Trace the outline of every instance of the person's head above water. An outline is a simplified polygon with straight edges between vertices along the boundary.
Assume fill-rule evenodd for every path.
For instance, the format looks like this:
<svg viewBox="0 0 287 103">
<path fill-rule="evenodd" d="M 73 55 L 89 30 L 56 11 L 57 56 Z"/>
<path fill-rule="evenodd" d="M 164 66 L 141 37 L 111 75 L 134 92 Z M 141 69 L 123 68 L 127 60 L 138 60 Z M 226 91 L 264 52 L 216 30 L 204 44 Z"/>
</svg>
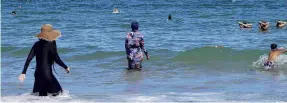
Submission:
<svg viewBox="0 0 287 103">
<path fill-rule="evenodd" d="M 273 50 L 277 49 L 277 44 L 273 43 L 274 44 L 271 44 L 270 48 L 271 46 L 271 50 Z"/>
<path fill-rule="evenodd" d="M 16 11 L 12 11 L 12 14 L 15 15 L 16 15 Z"/>
<path fill-rule="evenodd" d="M 116 12 L 119 10 L 116 8 L 114 8 L 113 11 Z"/>
<path fill-rule="evenodd" d="M 267 23 L 267 21 L 263 20 L 264 21 L 260 21 L 263 23 Z"/>
<path fill-rule="evenodd" d="M 171 20 L 172 18 L 172 16 L 170 15 L 168 15 L 168 20 Z"/>
<path fill-rule="evenodd" d="M 244 24 L 247 24 L 247 22 L 245 21 L 241 22 Z"/>
<path fill-rule="evenodd" d="M 266 21 L 261 21 L 260 20 L 259 25 L 262 30 L 267 30 L 268 29 L 269 23 Z"/>
<path fill-rule="evenodd" d="M 134 31 L 138 30 L 139 26 L 138 22 L 137 21 L 133 21 L 131 24 L 132 31 Z"/>
</svg>

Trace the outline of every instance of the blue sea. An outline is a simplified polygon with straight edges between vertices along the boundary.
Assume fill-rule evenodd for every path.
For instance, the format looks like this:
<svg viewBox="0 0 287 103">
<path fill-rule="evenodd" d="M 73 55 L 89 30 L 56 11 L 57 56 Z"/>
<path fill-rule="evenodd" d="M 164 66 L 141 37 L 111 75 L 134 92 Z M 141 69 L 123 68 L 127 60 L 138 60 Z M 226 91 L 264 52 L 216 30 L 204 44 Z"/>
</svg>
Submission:
<svg viewBox="0 0 287 103">
<path fill-rule="evenodd" d="M 1 0 L 1 102 L 8 102 L 238 102 L 287 102 L 287 55 L 282 55 L 277 59 L 275 69 L 265 70 L 262 65 L 267 58 L 271 43 L 277 43 L 279 47 L 287 48 L 287 26 L 280 29 L 275 28 L 277 20 L 287 21 L 287 0 L 282 0 Z M 24 84 L 19 83 L 18 77 L 23 69 L 26 58 L 32 46 L 39 39 L 32 37 L 40 32 L 42 24 L 52 24 L 54 28 L 62 31 L 62 36 L 57 41 L 58 51 L 61 58 L 71 69 L 71 74 L 66 74 L 64 69 L 55 64 L 58 75 L 54 73 L 64 90 L 63 94 L 57 97 L 39 97 L 31 95 L 34 83 L 35 59 L 30 63 Z M 130 31 L 130 25 L 131 21 L 138 21 L 140 33 L 144 34 L 145 46 L 150 54 L 150 60 L 144 60 L 142 71 L 128 71 L 124 45 L 126 33 Z M 270 22 L 270 29 L 266 32 L 258 31 L 258 23 L 261 19 Z M 239 29 L 238 21 L 246 21 L 253 24 L 251 29 Z M 114 8 L 118 8 L 120 13 L 112 13 Z M 172 15 L 172 20 L 167 20 L 168 15 Z M 16 15 L 12 15 L 11 11 L 16 11 Z"/>
</svg>

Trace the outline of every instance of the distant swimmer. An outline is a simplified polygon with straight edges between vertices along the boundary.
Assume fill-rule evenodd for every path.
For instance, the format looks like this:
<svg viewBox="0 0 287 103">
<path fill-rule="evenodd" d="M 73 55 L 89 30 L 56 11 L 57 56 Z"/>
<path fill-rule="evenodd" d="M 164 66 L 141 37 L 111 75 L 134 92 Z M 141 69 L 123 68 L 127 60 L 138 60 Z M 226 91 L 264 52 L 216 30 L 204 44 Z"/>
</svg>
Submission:
<svg viewBox="0 0 287 103">
<path fill-rule="evenodd" d="M 143 59 L 144 57 L 143 53 L 144 53 L 148 61 L 150 57 L 144 45 L 143 33 L 142 35 L 138 30 L 139 26 L 138 22 L 135 21 L 131 23 L 131 32 L 128 32 L 126 36 L 125 43 L 125 47 L 128 63 L 128 68 L 131 69 L 141 70 L 142 66 Z"/>
<path fill-rule="evenodd" d="M 22 8 L 21 4 L 20 6 L 19 4 L 18 8 Z"/>
<path fill-rule="evenodd" d="M 114 8 L 113 11 L 113 13 L 119 13 L 119 10 L 116 8 Z"/>
<path fill-rule="evenodd" d="M 263 21 L 259 21 L 259 29 L 262 31 L 267 31 L 269 26 L 269 22 Z"/>
<path fill-rule="evenodd" d="M 16 11 L 12 11 L 12 15 L 16 15 Z"/>
<path fill-rule="evenodd" d="M 264 66 L 268 68 L 273 68 L 275 62 L 278 56 L 285 52 L 287 52 L 287 50 L 285 50 L 282 46 L 281 48 L 277 48 L 277 44 L 272 43 L 270 47 L 271 47 L 271 51 L 269 52 L 268 59 L 269 60 L 265 61 Z"/>
<path fill-rule="evenodd" d="M 168 20 L 172 20 L 172 16 L 170 15 L 168 15 Z"/>
<path fill-rule="evenodd" d="M 242 28 L 251 28 L 252 26 L 252 24 L 246 24 L 248 23 L 244 21 L 242 22 L 238 22 L 238 23 L 241 29 Z"/>
<path fill-rule="evenodd" d="M 285 26 L 286 24 L 286 22 L 279 20 L 278 19 L 276 27 L 279 28 L 281 28 Z"/>
<path fill-rule="evenodd" d="M 27 58 L 22 72 L 19 77 L 20 82 L 23 83 L 25 79 L 25 75 L 28 67 L 32 59 L 36 56 L 36 64 L 34 76 L 35 78 L 33 90 L 33 93 L 38 96 L 47 96 L 49 95 L 56 96 L 62 93 L 62 88 L 56 78 L 53 74 L 52 70 L 55 62 L 65 69 L 68 74 L 70 72 L 70 68 L 67 66 L 65 64 L 61 59 L 57 51 L 56 40 L 57 38 L 61 36 L 61 35 L 60 31 L 56 30 L 54 30 L 50 24 L 46 24 L 41 27 L 41 33 L 35 36 L 40 40 L 36 42 L 35 42 L 31 49 L 29 54 Z"/>
</svg>

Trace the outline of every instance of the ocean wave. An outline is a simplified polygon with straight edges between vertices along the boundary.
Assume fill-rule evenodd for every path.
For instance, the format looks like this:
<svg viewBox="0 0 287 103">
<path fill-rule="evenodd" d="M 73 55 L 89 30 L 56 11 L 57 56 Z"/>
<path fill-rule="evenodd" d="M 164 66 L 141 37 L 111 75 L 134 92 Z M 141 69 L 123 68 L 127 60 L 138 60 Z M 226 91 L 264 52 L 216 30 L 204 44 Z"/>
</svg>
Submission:
<svg viewBox="0 0 287 103">
<path fill-rule="evenodd" d="M 194 64 L 200 63 L 199 64 L 210 62 L 223 62 L 221 63 L 228 62 L 232 62 L 247 61 L 251 62 L 260 56 L 260 55 L 265 53 L 265 51 L 263 50 L 250 49 L 246 50 L 236 50 L 231 48 L 227 48 L 218 46 L 207 46 L 205 47 L 197 48 L 190 50 L 185 51 L 177 53 L 177 56 L 174 57 L 173 60 L 179 62 L 184 62 Z"/>
<path fill-rule="evenodd" d="M 266 50 L 251 49 L 243 50 L 238 50 L 230 48 L 219 46 L 206 46 L 204 47 L 194 48 L 189 50 L 181 51 L 175 51 L 164 49 L 150 49 L 149 52 L 151 58 L 148 62 L 157 62 L 162 61 L 168 63 L 172 62 L 177 63 L 183 63 L 189 65 L 213 66 L 222 67 L 226 67 L 231 66 L 236 67 L 236 66 L 245 68 L 250 66 L 254 69 L 263 69 L 263 64 L 266 60 L 268 51 Z M 93 50 L 93 47 L 82 47 L 80 48 L 76 48 L 72 49 L 68 48 L 58 48 L 59 54 L 63 56 L 63 59 L 69 62 L 79 61 L 100 60 L 104 59 L 109 61 L 106 62 L 118 62 L 126 59 L 126 55 L 125 51 L 109 51 Z M 21 47 L 4 46 L 6 47 L 1 47 L 2 51 L 2 56 L 5 57 L 9 56 L 11 58 L 16 58 L 21 57 L 26 58 L 29 52 L 30 48 L 28 47 Z M 276 62 L 275 68 L 284 69 L 287 65 L 287 55 L 281 55 Z M 85 48 L 88 49 L 84 51 Z"/>
<path fill-rule="evenodd" d="M 123 101 L 132 102 L 204 102 L 221 101 L 227 101 L 223 99 L 225 98 L 224 94 L 220 93 L 209 92 L 197 93 L 191 93 L 187 92 L 183 93 L 167 92 L 169 93 L 160 93 L 153 95 L 140 95 L 124 96 L 120 96 L 117 98 L 122 98 L 125 100 Z"/>
<path fill-rule="evenodd" d="M 204 47 L 194 48 L 189 50 L 181 51 L 174 51 L 166 49 L 149 49 L 149 52 L 151 56 L 157 58 L 154 60 L 162 60 L 166 59 L 177 62 L 196 63 L 204 63 L 214 61 L 225 61 L 230 62 L 245 61 L 250 61 L 252 62 L 256 60 L 260 55 L 268 53 L 267 51 L 263 50 L 252 49 L 242 50 L 238 50 L 221 46 L 206 46 Z M 79 60 L 89 60 L 106 58 L 113 57 L 121 57 L 126 55 L 125 51 L 124 50 L 120 51 L 104 51 L 100 50 L 99 51 L 97 47 L 93 47 L 87 46 L 86 47 L 76 48 L 70 49 L 72 48 L 58 48 L 58 53 L 66 55 L 66 57 L 71 59 L 76 58 Z M 14 57 L 18 57 L 20 56 L 25 57 L 29 54 L 30 47 L 20 47 L 4 46 L 6 47 L 1 47 L 2 51 L 6 55 L 8 55 Z"/>
<path fill-rule="evenodd" d="M 2 46 L 1 49 L 1 53 L 4 53 L 4 57 L 6 54 L 6 56 L 17 57 L 26 57 L 28 54 L 31 48 L 32 47 L 22 47 L 6 46 Z M 76 50 L 69 48 L 58 48 L 58 52 L 61 53 L 65 54 L 68 53 L 74 52 Z"/>
</svg>

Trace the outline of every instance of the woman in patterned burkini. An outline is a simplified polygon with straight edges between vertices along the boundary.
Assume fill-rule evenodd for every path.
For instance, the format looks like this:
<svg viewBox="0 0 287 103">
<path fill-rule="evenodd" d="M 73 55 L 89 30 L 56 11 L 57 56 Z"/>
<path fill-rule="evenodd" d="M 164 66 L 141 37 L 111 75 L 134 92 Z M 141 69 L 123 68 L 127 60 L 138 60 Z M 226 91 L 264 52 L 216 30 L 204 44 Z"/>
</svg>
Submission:
<svg viewBox="0 0 287 103">
<path fill-rule="evenodd" d="M 127 33 L 125 42 L 125 46 L 126 52 L 128 63 L 128 68 L 131 69 L 140 69 L 142 68 L 142 64 L 141 64 L 143 60 L 143 53 L 144 53 L 148 61 L 149 57 L 148 53 L 144 46 L 144 43 L 143 34 L 140 33 L 138 29 L 139 27 L 139 26 L 138 22 L 135 21 L 131 23 L 131 27 L 132 31 L 128 33 Z"/>
</svg>

